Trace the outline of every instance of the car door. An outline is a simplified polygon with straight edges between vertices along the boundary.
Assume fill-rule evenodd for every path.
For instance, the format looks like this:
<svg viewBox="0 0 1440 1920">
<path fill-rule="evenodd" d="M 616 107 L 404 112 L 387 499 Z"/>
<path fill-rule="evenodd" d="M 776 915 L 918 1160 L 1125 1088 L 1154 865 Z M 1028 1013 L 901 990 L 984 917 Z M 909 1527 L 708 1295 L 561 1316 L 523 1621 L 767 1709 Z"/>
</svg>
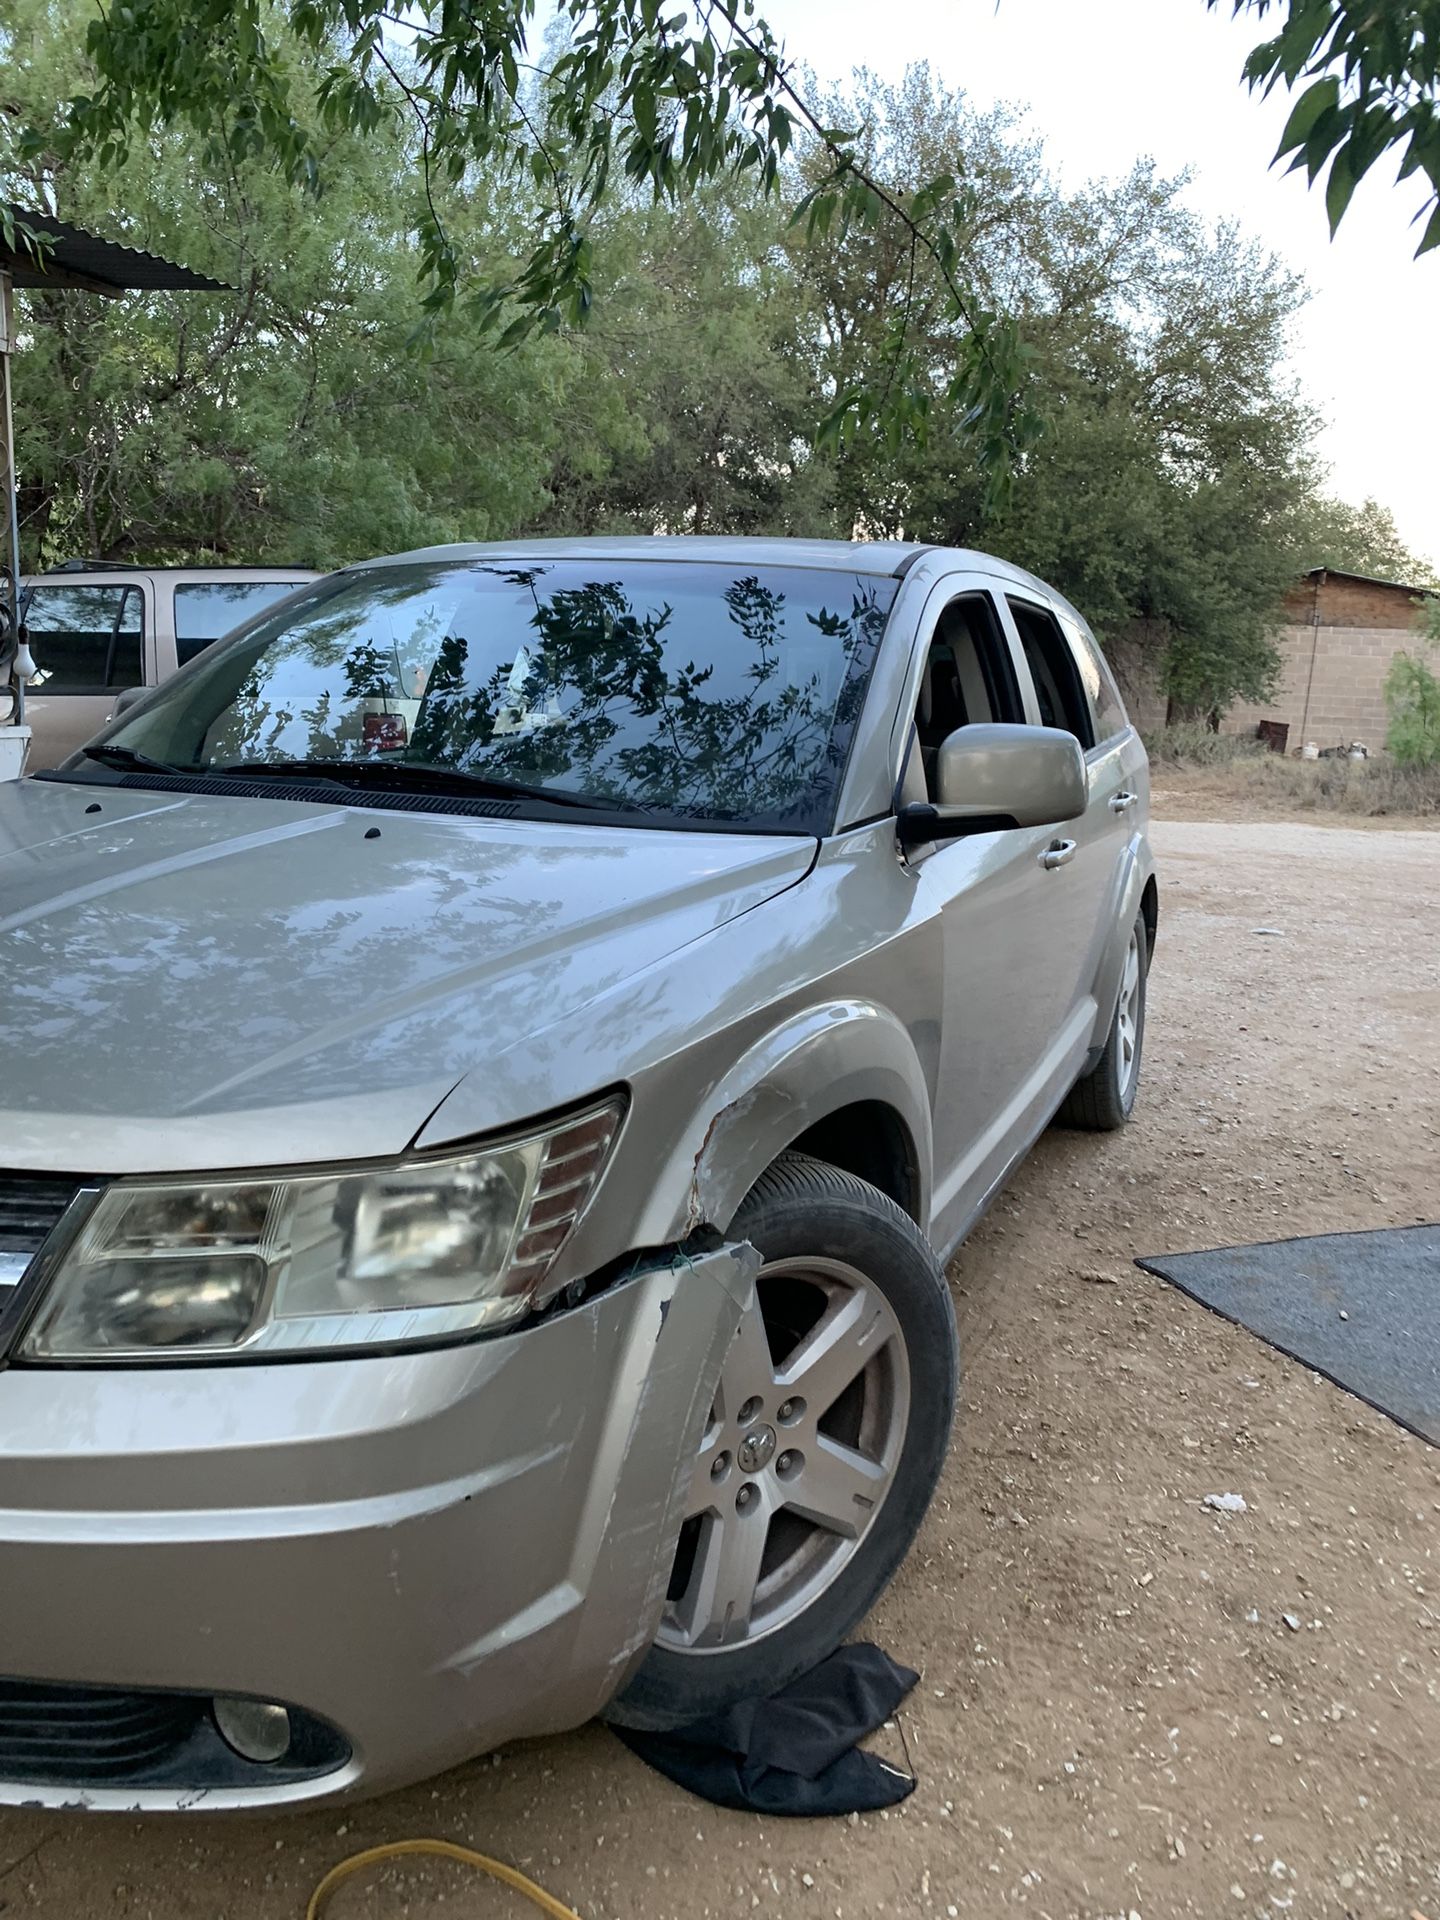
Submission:
<svg viewBox="0 0 1440 1920">
<path fill-rule="evenodd" d="M 32 735 L 27 772 L 57 766 L 104 726 L 121 691 L 146 683 L 153 675 L 153 623 L 148 616 L 149 579 L 139 575 L 101 577 L 64 574 L 37 579 L 27 590 L 24 619 L 38 674 L 27 690 L 25 713 Z"/>
<path fill-rule="evenodd" d="M 1088 798 L 1085 816 L 1063 828 L 1066 885 L 1053 893 L 1055 939 L 1063 942 L 1067 960 L 1062 998 L 1092 1027 L 1099 1012 L 1093 995 L 1107 945 L 1113 940 L 1117 896 L 1135 817 L 1142 798 L 1144 756 L 1107 669 L 1089 632 L 1068 608 L 1032 592 L 1010 589 L 1006 596 L 1006 612 L 1014 627 L 1039 723 L 1074 732 L 1085 754 Z"/>
<path fill-rule="evenodd" d="M 938 916 L 942 926 L 941 1035 L 933 1123 L 935 1173 L 931 1231 L 942 1250 L 959 1239 L 1013 1161 L 1048 1119 L 1084 1054 L 1086 1038 L 1075 1017 L 1073 948 L 1083 911 L 1064 864 L 1045 859 L 1070 828 L 1015 828 L 940 842 L 910 853 L 921 904 Z M 939 744 L 950 732 L 976 722 L 1033 720 L 1034 694 L 1025 687 L 1023 655 L 1004 617 L 1000 584 L 981 575 L 952 575 L 932 590 L 921 619 L 912 669 L 912 693 L 902 712 L 900 800 L 936 798 L 932 777 Z"/>
<path fill-rule="evenodd" d="M 1089 812 L 1097 842 L 1105 856 L 1099 867 L 1103 878 L 1097 934 L 1096 978 L 1110 977 L 1101 959 L 1108 941 L 1112 960 L 1128 941 L 1129 925 L 1119 925 L 1122 902 L 1149 816 L 1149 771 L 1144 745 L 1126 712 L 1121 694 L 1093 634 L 1073 610 L 1063 605 L 1055 611 L 1078 670 L 1091 727 L 1092 743 L 1086 750 Z M 1108 1018 L 1114 1009 L 1107 1006 L 1098 1010 Z"/>
</svg>

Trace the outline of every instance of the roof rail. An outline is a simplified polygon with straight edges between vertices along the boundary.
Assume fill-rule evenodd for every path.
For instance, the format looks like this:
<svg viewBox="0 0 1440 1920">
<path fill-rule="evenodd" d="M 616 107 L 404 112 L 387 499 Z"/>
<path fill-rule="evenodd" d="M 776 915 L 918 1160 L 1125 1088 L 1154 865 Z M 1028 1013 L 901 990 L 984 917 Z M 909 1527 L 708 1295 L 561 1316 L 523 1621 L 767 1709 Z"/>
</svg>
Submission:
<svg viewBox="0 0 1440 1920">
<path fill-rule="evenodd" d="M 937 550 L 933 543 L 927 543 L 918 546 L 902 557 L 893 571 L 893 578 L 902 579 L 915 564 L 927 555 Z"/>
</svg>

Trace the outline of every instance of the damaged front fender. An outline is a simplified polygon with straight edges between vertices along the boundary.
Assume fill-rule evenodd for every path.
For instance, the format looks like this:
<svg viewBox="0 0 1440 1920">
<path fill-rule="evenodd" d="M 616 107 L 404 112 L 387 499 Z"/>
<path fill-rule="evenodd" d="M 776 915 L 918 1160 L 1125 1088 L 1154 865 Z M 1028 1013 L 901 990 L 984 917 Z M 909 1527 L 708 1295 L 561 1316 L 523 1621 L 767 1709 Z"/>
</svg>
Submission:
<svg viewBox="0 0 1440 1920">
<path fill-rule="evenodd" d="M 670 1224 L 682 1232 L 706 1225 L 726 1231 L 745 1197 L 768 1166 L 807 1130 L 846 1107 L 871 1102 L 896 1114 L 914 1147 L 919 1218 L 928 1220 L 931 1161 L 931 1115 L 929 1091 L 914 1042 L 894 1014 L 868 1001 L 838 1000 L 813 1007 L 776 1028 L 750 1050 L 712 1093 L 709 1118 L 696 1123 L 658 1176 L 645 1227 L 659 1224 L 659 1212 L 677 1192 L 684 1197 Z"/>
<path fill-rule="evenodd" d="M 352 1758 L 329 1774 L 237 1785 L 207 1780 L 204 1765 L 113 1785 L 78 1777 L 6 1779 L 0 1748 L 0 1803 L 131 1811 L 290 1805 L 368 1794 L 422 1778 L 512 1739 L 577 1726 L 605 1705 L 644 1657 L 658 1625 L 697 1450 L 727 1351 L 752 1297 L 760 1256 L 746 1243 L 656 1253 L 583 1304 L 515 1332 L 446 1349 L 283 1366 L 70 1372 L 11 1369 L 0 1380 L 0 1559 L 7 1599 L 6 1675 L 82 1686 L 277 1699 L 319 1716 L 345 1736 Z"/>
</svg>

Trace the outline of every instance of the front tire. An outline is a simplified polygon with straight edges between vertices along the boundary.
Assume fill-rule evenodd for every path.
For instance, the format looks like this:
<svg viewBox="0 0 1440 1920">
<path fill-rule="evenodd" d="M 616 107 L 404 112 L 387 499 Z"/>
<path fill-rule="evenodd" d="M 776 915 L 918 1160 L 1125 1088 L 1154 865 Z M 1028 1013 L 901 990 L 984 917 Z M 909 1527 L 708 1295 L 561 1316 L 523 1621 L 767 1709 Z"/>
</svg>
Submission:
<svg viewBox="0 0 1440 1920">
<path fill-rule="evenodd" d="M 634 1678 L 606 1714 L 629 1728 L 669 1729 L 776 1691 L 833 1652 L 870 1608 L 902 1562 L 925 1514 L 945 1458 L 957 1388 L 956 1338 L 950 1297 L 939 1262 L 919 1229 L 888 1197 L 858 1178 L 802 1154 L 786 1153 L 761 1177 L 736 1216 L 730 1236 L 751 1241 L 763 1255 L 755 1303 L 736 1334 L 697 1457 L 691 1494 L 657 1640 Z"/>
</svg>

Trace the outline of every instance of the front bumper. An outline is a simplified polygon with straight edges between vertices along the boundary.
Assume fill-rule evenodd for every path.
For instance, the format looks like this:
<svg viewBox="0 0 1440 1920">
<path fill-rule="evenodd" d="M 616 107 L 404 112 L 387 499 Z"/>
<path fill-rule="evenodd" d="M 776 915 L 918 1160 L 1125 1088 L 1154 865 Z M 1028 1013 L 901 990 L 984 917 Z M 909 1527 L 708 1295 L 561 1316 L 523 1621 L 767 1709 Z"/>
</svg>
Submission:
<svg viewBox="0 0 1440 1920">
<path fill-rule="evenodd" d="M 694 1450 L 759 1261 L 752 1248 L 732 1246 L 652 1266 L 586 1304 L 523 1332 L 445 1350 L 310 1363 L 92 1370 L 11 1368 L 0 1374 L 0 1673 L 8 1680 L 256 1696 L 313 1713 L 342 1734 L 350 1757 L 315 1777 L 239 1785 L 180 1779 L 160 1786 L 7 1778 L 0 1752 L 0 1803 L 134 1810 L 297 1804 L 376 1791 L 426 1776 L 514 1737 L 559 1731 L 587 1720 L 623 1685 L 649 1645 L 660 1614 Z"/>
</svg>

